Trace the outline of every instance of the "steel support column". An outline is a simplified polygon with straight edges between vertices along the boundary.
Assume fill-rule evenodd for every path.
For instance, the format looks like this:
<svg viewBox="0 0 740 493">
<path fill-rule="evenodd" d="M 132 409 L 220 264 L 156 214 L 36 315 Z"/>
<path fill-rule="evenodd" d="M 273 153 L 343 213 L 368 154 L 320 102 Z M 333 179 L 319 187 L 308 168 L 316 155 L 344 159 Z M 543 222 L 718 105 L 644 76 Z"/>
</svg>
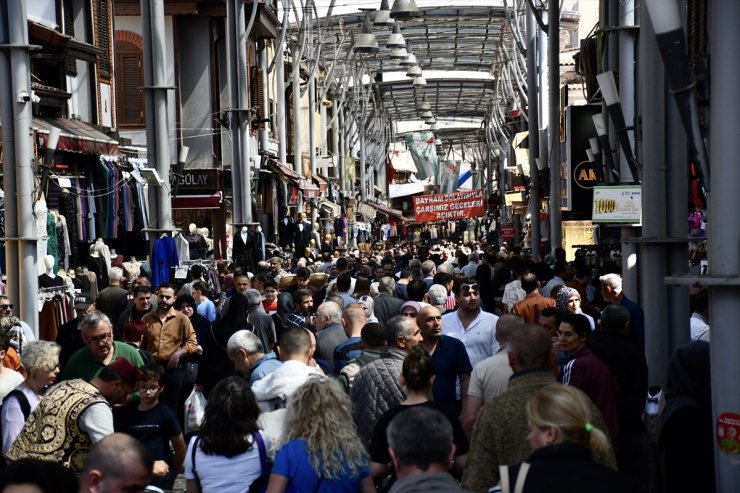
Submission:
<svg viewBox="0 0 740 493">
<path fill-rule="evenodd" d="M 293 142 L 294 170 L 299 176 L 303 176 L 302 163 L 302 116 L 300 82 L 300 70 L 301 48 L 298 42 L 294 42 L 292 48 L 292 96 L 293 110 L 292 114 L 293 120 Z M 302 193 L 299 189 L 298 196 L 298 203 L 297 208 L 299 212 L 302 209 L 303 201 Z"/>
<path fill-rule="evenodd" d="M 549 107 L 549 142 L 548 161 L 550 168 L 550 227 L 551 250 L 562 247 L 562 219 L 560 202 L 561 190 L 560 175 L 561 171 L 560 144 L 559 128 L 560 124 L 559 118 L 560 94 L 559 43 L 559 2 L 550 0 L 548 10 L 548 25 Z"/>
<path fill-rule="evenodd" d="M 740 313 L 740 259 L 737 248 L 740 243 L 740 195 L 736 189 L 740 179 L 740 168 L 736 165 L 740 153 L 740 140 L 737 136 L 737 130 L 740 126 L 740 93 L 737 89 L 737 77 L 740 70 L 737 48 L 740 44 L 740 31 L 737 27 L 737 21 L 740 17 L 740 1 L 711 1 L 708 21 L 709 43 L 711 47 L 711 83 L 710 90 L 712 105 L 710 116 L 711 137 L 709 141 L 712 166 L 709 206 L 710 212 L 708 254 L 710 276 L 730 278 L 733 282 L 723 285 L 715 285 L 710 288 L 710 318 L 713 327 L 711 337 L 712 408 L 715 420 L 724 412 L 740 413 L 740 394 L 737 390 L 737 377 L 740 373 L 740 332 L 735 329 Z M 715 456 L 718 492 L 735 492 L 740 484 L 740 464 L 736 457 L 720 451 L 715 444 Z"/>
<path fill-rule="evenodd" d="M 2 56 L 0 81 L 6 84 L 0 102 L 3 120 L 3 149 L 6 154 L 3 167 L 4 173 L 5 205 L 15 202 L 6 212 L 6 237 L 6 263 L 8 267 L 8 278 L 9 293 L 18 305 L 17 315 L 32 327 L 38 337 L 38 289 L 37 266 L 37 239 L 34 212 L 34 182 L 32 140 L 32 108 L 28 33 L 25 3 L 12 0 L 3 0 L 0 4 L 0 43 L 5 44 Z M 9 212 L 15 212 L 14 218 L 9 217 Z"/>
<path fill-rule="evenodd" d="M 541 240 L 540 213 L 540 188 L 539 171 L 536 162 L 539 152 L 539 134 L 538 121 L 539 123 L 537 59 L 541 56 L 538 52 L 537 34 L 538 30 L 532 3 L 528 3 L 527 8 L 526 30 L 528 107 L 527 114 L 529 125 L 529 158 L 530 176 L 529 209 L 531 224 L 531 236 L 532 258 L 535 262 L 539 261 Z"/>
</svg>

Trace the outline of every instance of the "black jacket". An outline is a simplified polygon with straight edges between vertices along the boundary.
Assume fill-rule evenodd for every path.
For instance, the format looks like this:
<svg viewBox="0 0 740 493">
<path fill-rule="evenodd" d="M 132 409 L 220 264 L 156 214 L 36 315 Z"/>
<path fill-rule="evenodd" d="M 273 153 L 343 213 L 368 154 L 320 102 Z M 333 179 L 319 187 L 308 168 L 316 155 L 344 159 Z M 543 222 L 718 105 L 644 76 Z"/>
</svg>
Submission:
<svg viewBox="0 0 740 493">
<path fill-rule="evenodd" d="M 629 490 L 625 478 L 616 471 L 594 462 L 590 450 L 584 446 L 570 443 L 562 443 L 544 447 L 536 450 L 528 458 L 526 462 L 531 465 L 524 484 L 523 493 L 539 493 L 543 492 L 554 493 L 624 493 Z M 514 486 L 521 464 L 508 467 L 509 471 L 510 484 Z"/>
</svg>

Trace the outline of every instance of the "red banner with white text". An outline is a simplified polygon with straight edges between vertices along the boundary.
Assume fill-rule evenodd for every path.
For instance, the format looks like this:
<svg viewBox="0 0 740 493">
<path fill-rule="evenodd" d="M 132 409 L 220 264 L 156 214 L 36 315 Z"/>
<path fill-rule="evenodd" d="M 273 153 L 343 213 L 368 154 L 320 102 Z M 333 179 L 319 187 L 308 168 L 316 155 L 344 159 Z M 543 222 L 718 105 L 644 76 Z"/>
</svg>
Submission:
<svg viewBox="0 0 740 493">
<path fill-rule="evenodd" d="M 468 218 L 485 216 L 486 212 L 486 208 L 483 189 L 446 194 L 423 195 L 413 198 L 414 205 L 415 221 L 420 223 L 429 222 L 456 220 Z"/>
</svg>

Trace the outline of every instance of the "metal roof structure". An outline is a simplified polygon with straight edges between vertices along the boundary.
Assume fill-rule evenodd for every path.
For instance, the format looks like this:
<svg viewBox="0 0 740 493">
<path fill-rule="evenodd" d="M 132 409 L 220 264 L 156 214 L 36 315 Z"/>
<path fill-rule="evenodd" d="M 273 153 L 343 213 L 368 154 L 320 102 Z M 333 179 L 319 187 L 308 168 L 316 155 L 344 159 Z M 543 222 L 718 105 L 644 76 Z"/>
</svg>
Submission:
<svg viewBox="0 0 740 493">
<path fill-rule="evenodd" d="M 504 113 L 515 92 L 524 92 L 526 73 L 521 54 L 513 56 L 517 47 L 511 29 L 519 30 L 526 0 L 494 0 L 486 6 L 472 0 L 452 3 L 457 5 L 443 5 L 437 0 L 417 0 L 419 16 L 395 21 L 424 75 L 426 86 L 414 87 L 413 78 L 405 76 L 406 68 L 399 65 L 399 60 L 391 58 L 391 49 L 386 46 L 394 25 L 373 25 L 372 30 L 380 49 L 375 53 L 358 53 L 352 49 L 361 32 L 366 15 L 373 19 L 381 2 L 356 2 L 358 11 L 309 19 L 299 27 L 308 33 L 300 33 L 298 23 L 291 24 L 294 40 L 304 41 L 306 59 L 319 63 L 319 69 L 325 71 L 327 84 L 323 92 L 344 93 L 344 97 L 335 98 L 358 107 L 363 100 L 368 101 L 373 117 L 381 116 L 390 123 L 422 119 L 417 106 L 424 98 L 438 122 L 456 121 L 446 127 L 444 132 L 448 138 L 457 138 L 455 127 L 469 140 L 476 129 L 482 129 L 487 116 Z M 516 71 L 506 69 L 517 62 Z M 501 109 L 494 112 L 494 105 L 500 105 Z M 477 141 L 484 137 L 472 136 Z"/>
</svg>

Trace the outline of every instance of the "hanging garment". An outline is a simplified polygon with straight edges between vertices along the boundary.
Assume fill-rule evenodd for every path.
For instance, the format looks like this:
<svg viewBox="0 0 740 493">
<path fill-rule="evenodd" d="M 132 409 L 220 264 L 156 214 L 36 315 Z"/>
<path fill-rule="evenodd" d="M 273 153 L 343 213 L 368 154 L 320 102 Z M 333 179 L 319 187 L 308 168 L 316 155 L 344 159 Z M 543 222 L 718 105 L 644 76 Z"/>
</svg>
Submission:
<svg viewBox="0 0 740 493">
<path fill-rule="evenodd" d="M 37 245 L 37 276 L 46 271 L 43 261 L 47 253 L 48 234 L 47 231 L 47 205 L 45 199 L 39 199 L 34 206 L 34 214 L 36 223 Z"/>
<path fill-rule="evenodd" d="M 151 259 L 152 265 L 152 281 L 155 288 L 162 284 L 170 281 L 171 268 L 179 265 L 177 250 L 174 239 L 168 236 L 163 236 L 155 241 L 153 246 Z"/>
<path fill-rule="evenodd" d="M 233 261 L 245 272 L 256 272 L 257 245 L 255 235 L 252 230 L 246 230 L 246 237 L 243 237 L 242 232 L 239 232 L 234 235 L 232 239 L 232 249 Z"/>
<path fill-rule="evenodd" d="M 290 246 L 294 241 L 295 230 L 294 229 L 294 224 L 292 218 L 288 216 L 284 216 L 286 217 L 281 218 L 278 224 L 279 244 L 282 247 Z"/>
<path fill-rule="evenodd" d="M 187 240 L 182 234 L 178 234 L 175 238 L 176 250 L 177 248 L 179 264 L 181 264 L 191 259 L 189 242 Z"/>
</svg>

